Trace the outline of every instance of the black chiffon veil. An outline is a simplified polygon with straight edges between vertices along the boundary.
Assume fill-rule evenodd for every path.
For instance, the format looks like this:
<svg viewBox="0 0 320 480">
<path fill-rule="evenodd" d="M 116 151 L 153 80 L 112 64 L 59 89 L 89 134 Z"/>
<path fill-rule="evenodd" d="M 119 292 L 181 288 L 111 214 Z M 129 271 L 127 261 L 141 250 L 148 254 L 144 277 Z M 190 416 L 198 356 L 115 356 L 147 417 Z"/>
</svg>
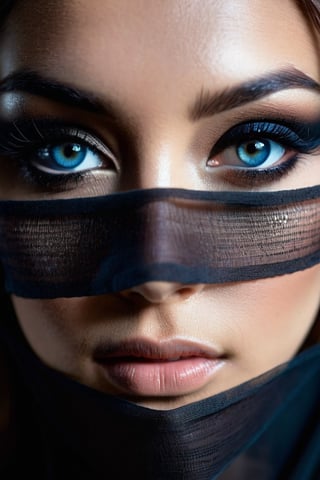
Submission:
<svg viewBox="0 0 320 480">
<path fill-rule="evenodd" d="M 69 296 L 95 295 L 116 291 L 153 279 L 168 281 L 218 283 L 286 274 L 318 264 L 320 257 L 320 191 L 318 186 L 299 190 L 265 193 L 199 192 L 165 189 L 144 190 L 86 199 L 0 202 L 0 253 L 7 291 L 26 297 L 56 298 L 62 295 Z M 132 475 L 147 480 L 231 480 L 260 479 L 317 480 L 320 473 L 319 453 L 320 345 L 305 348 L 290 361 L 239 386 L 190 405 L 167 411 L 152 410 L 88 388 L 44 365 L 31 350 L 19 327 L 12 308 L 7 305 L 6 321 L 1 322 L 0 338 L 12 360 L 17 380 L 16 389 L 28 392 L 17 396 L 18 410 L 32 412 L 33 425 L 24 425 L 19 445 L 32 445 L 38 456 L 39 478 L 113 478 L 126 479 Z M 36 454 L 22 448 L 23 461 L 30 463 Z"/>
<path fill-rule="evenodd" d="M 0 255 L 5 273 L 6 290 L 20 296 L 32 298 L 48 298 L 93 295 L 120 291 L 150 280 L 175 281 L 185 283 L 220 283 L 251 280 L 289 273 L 315 265 L 320 259 L 320 210 L 319 206 L 320 186 L 275 192 L 210 192 L 163 188 L 133 191 L 97 197 L 76 199 L 28 201 L 0 201 Z"/>
<path fill-rule="evenodd" d="M 30 350 L 15 320 L 14 314 L 9 307 L 7 322 L 1 325 L 1 341 L 13 359 L 13 368 L 16 372 L 16 408 L 27 416 L 19 433 L 21 464 L 16 457 L 4 467 L 4 473 L 13 472 L 12 478 L 29 468 L 35 479 L 106 478 L 125 479 L 132 476 L 147 480 L 202 480 L 225 479 L 244 480 L 250 478 L 262 480 L 280 479 L 297 480 L 315 480 L 319 478 L 320 468 L 319 384 L 320 348 L 316 345 L 302 352 L 291 361 L 239 386 L 204 400 L 169 411 L 159 411 L 141 407 L 127 401 L 88 388 L 45 366 Z"/>
</svg>

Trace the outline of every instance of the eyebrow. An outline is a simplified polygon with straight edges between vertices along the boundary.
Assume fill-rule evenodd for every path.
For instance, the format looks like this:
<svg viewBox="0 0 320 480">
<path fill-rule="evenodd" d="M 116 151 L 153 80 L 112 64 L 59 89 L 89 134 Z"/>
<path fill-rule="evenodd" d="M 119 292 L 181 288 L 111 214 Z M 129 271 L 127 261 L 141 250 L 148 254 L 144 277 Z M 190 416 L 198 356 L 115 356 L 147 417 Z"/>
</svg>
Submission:
<svg viewBox="0 0 320 480">
<path fill-rule="evenodd" d="M 274 93 L 284 90 L 298 88 L 313 90 L 320 93 L 320 84 L 298 69 L 292 67 L 271 72 L 264 76 L 253 79 L 213 94 L 208 91 L 203 89 L 189 111 L 190 117 L 193 121 L 242 106 Z"/>
<path fill-rule="evenodd" d="M 191 121 L 195 121 L 229 110 L 236 108 L 260 99 L 273 93 L 288 89 L 300 88 L 312 90 L 320 93 L 320 84 L 298 69 L 292 67 L 271 72 L 263 76 L 251 79 L 242 83 L 213 93 L 206 89 L 202 89 L 195 101 L 188 110 L 188 115 Z M 83 90 L 64 84 L 57 80 L 46 77 L 35 71 L 29 70 L 22 70 L 11 74 L 0 82 L 0 95 L 7 92 L 19 91 L 39 96 L 90 112 L 101 114 L 105 114 L 115 120 L 119 120 L 120 109 L 113 100 L 107 101 L 99 98 L 91 92 Z"/>
<path fill-rule="evenodd" d="M 0 83 L 0 94 L 18 91 L 42 97 L 91 112 L 98 113 L 105 113 L 106 107 L 105 103 L 100 100 L 93 93 L 70 86 L 56 80 L 46 77 L 35 71 L 29 70 L 23 70 L 11 74 L 2 81 Z"/>
</svg>

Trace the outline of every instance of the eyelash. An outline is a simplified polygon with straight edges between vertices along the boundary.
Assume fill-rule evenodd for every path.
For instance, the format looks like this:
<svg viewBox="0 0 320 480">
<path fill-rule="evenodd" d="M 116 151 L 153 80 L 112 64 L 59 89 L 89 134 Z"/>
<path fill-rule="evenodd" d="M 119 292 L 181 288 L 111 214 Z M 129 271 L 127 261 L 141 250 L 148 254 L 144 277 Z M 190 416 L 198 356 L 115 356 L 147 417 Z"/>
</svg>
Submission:
<svg viewBox="0 0 320 480">
<path fill-rule="evenodd" d="M 234 183 L 243 183 L 252 186 L 269 183 L 277 180 L 286 175 L 297 166 L 300 156 L 304 154 L 310 154 L 316 151 L 320 145 L 320 126 L 319 122 L 309 124 L 305 122 L 294 121 L 287 122 L 282 119 L 260 119 L 262 120 L 241 123 L 227 131 L 215 144 L 210 153 L 209 159 L 215 157 L 228 148 L 253 140 L 271 140 L 282 146 L 286 149 L 292 149 L 292 154 L 289 159 L 277 165 L 266 168 L 251 168 L 242 167 L 233 169 L 232 177 L 228 177 Z"/>
<path fill-rule="evenodd" d="M 111 151 L 96 137 L 82 129 L 72 126 L 68 126 L 52 120 L 42 120 L 26 119 L 17 122 L 0 124 L 0 156 L 10 157 L 18 161 L 18 167 L 25 181 L 49 190 L 65 188 L 69 186 L 75 187 L 90 174 L 90 170 L 65 174 L 50 174 L 36 168 L 29 159 L 39 150 L 49 145 L 56 145 L 60 143 L 77 143 L 89 148 L 94 152 L 104 157 L 106 162 L 113 164 L 113 170 L 117 170 L 117 166 Z M 310 154 L 320 146 L 320 123 L 309 124 L 296 121 L 290 121 L 263 119 L 258 121 L 249 121 L 236 125 L 223 134 L 215 144 L 210 153 L 209 158 L 213 158 L 228 148 L 255 139 L 263 139 L 272 140 L 287 149 L 293 149 L 292 157 L 278 165 L 266 169 L 246 168 L 229 168 L 232 173 L 232 183 L 262 184 L 274 181 L 285 175 L 294 168 L 301 154 Z"/>
<path fill-rule="evenodd" d="M 72 174 L 51 174 L 38 169 L 33 163 L 36 152 L 49 145 L 56 145 L 68 143 L 75 143 L 86 147 L 96 154 L 104 158 L 104 165 L 115 171 L 118 167 L 114 156 L 110 149 L 103 144 L 99 138 L 85 130 L 74 126 L 67 126 L 58 121 L 48 120 L 40 120 L 28 119 L 10 123 L 0 124 L 0 156 L 8 157 L 14 160 L 17 164 L 19 172 L 24 181 L 47 190 L 63 189 L 69 186 L 73 188 L 76 186 L 90 174 L 89 170 L 71 173 Z"/>
</svg>

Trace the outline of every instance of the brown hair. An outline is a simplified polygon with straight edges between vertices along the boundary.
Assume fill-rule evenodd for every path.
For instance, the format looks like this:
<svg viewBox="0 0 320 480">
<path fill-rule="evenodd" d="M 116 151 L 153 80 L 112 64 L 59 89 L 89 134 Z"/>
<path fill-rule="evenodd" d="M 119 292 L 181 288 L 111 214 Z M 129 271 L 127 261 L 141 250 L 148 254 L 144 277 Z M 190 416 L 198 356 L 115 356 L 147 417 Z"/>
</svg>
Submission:
<svg viewBox="0 0 320 480">
<path fill-rule="evenodd" d="M 320 32 L 320 0 L 295 0 L 299 7 L 310 23 L 316 29 L 319 34 Z"/>
</svg>

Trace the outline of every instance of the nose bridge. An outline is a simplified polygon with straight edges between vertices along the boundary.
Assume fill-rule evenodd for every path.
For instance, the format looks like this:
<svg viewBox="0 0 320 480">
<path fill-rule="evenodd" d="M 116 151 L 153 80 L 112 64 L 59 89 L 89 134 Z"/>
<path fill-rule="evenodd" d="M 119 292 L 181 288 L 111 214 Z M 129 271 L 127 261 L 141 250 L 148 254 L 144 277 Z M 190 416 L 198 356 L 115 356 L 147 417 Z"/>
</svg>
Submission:
<svg viewBox="0 0 320 480">
<path fill-rule="evenodd" d="M 188 220 L 179 206 L 172 200 L 166 198 L 156 200 L 143 206 L 139 211 L 136 223 L 140 222 L 141 228 L 140 247 L 143 260 L 147 265 L 173 265 L 186 268 L 194 263 L 193 246 L 192 238 L 193 231 L 186 227 Z"/>
<path fill-rule="evenodd" d="M 136 161 L 139 167 L 129 180 L 137 189 L 166 188 L 197 188 L 187 165 L 188 145 L 190 144 L 191 132 L 190 128 L 182 119 L 180 123 L 159 121 L 160 113 L 158 119 L 152 119 L 145 129 L 141 128 L 142 134 L 139 140 Z M 137 218 L 132 220 L 141 226 L 138 256 L 146 267 L 152 271 L 154 266 L 174 265 L 185 266 L 185 258 L 181 252 L 183 243 L 177 223 L 178 219 L 173 213 L 174 207 L 168 199 L 164 200 L 158 200 L 143 206 L 137 213 Z M 203 285 L 199 284 L 190 285 L 172 280 L 147 280 L 120 293 L 134 302 L 162 303 L 185 299 L 202 289 Z"/>
<path fill-rule="evenodd" d="M 132 219 L 140 231 L 137 254 L 135 260 L 141 263 L 142 269 L 148 278 L 142 283 L 131 287 L 124 293 L 128 298 L 139 301 L 143 299 L 150 303 L 160 303 L 177 299 L 184 299 L 192 295 L 203 287 L 199 284 L 189 284 L 189 280 L 184 280 L 188 283 L 181 283 L 181 280 L 177 280 L 178 271 L 187 271 L 189 264 L 189 259 L 192 265 L 193 259 L 192 252 L 185 236 L 181 234 L 181 224 L 184 220 L 184 216 L 179 215 L 179 207 L 167 199 L 158 199 L 142 206 L 138 211 L 136 217 Z M 159 272 L 158 267 L 162 268 L 159 279 Z"/>
<path fill-rule="evenodd" d="M 159 140 L 157 142 L 151 143 L 141 151 L 140 161 L 139 178 L 138 180 L 142 188 L 165 187 L 171 187 L 174 182 L 175 176 L 174 174 L 175 170 L 174 159 L 176 156 L 175 148 L 171 145 L 169 140 Z"/>
<path fill-rule="evenodd" d="M 137 157 L 138 165 L 136 182 L 138 188 L 192 188 L 188 181 L 187 169 L 188 169 L 186 158 L 188 153 L 189 133 L 188 128 L 183 126 L 183 121 L 178 126 L 178 122 L 172 125 L 168 124 L 162 125 L 165 120 L 159 124 L 152 124 L 144 133 L 139 144 Z"/>
<path fill-rule="evenodd" d="M 144 251 L 149 263 L 167 263 L 176 259 L 176 243 L 172 235 L 172 228 L 170 216 L 170 204 L 166 201 L 160 201 L 162 200 L 151 203 L 146 209 L 145 213 L 144 240 Z"/>
</svg>

